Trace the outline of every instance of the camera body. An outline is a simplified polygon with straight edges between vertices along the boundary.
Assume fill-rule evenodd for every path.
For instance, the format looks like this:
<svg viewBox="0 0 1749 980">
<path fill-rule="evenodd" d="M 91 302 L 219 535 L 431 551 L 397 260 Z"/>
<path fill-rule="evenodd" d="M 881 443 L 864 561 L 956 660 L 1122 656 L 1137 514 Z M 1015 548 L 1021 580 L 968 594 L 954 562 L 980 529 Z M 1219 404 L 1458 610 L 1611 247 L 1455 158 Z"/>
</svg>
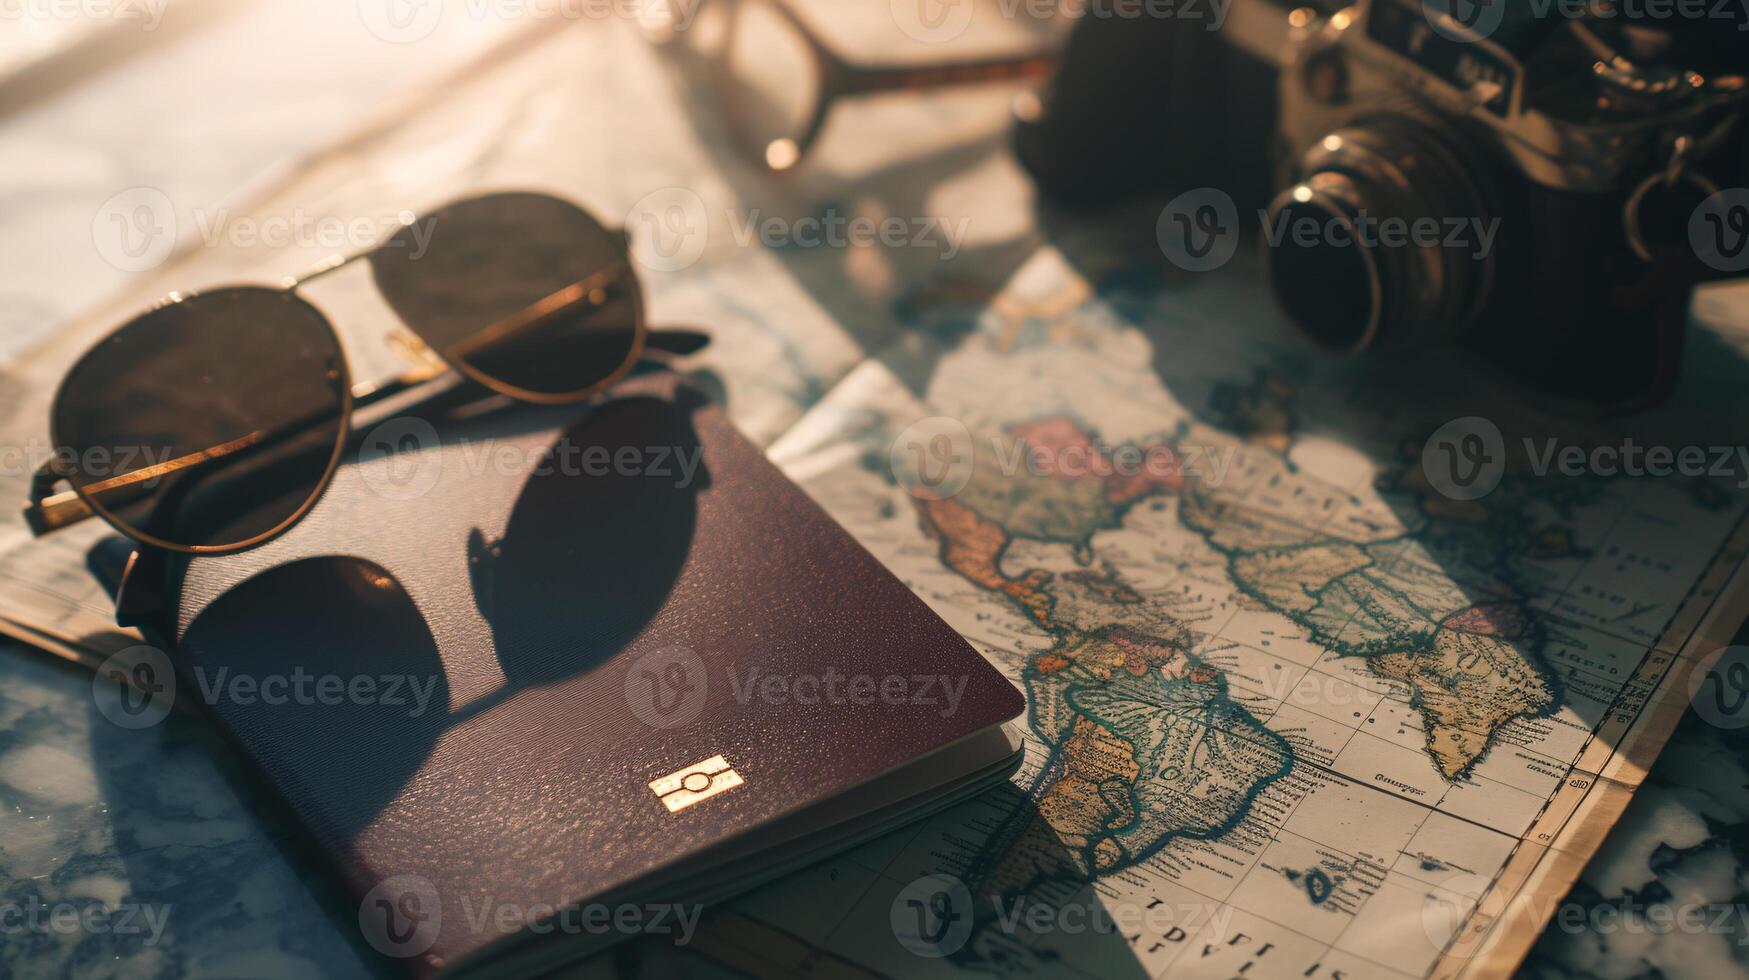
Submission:
<svg viewBox="0 0 1749 980">
<path fill-rule="evenodd" d="M 1745 33 L 1707 19 L 1725 9 L 1712 4 L 1674 4 L 1662 19 L 1629 14 L 1597 0 L 1571 11 L 1508 0 L 1363 0 L 1355 6 L 1287 7 L 1269 0 L 1234 0 L 1219 30 L 1171 18 L 1142 22 L 1087 16 L 1077 26 L 1043 113 L 1017 130 L 1017 149 L 1047 197 L 1088 204 L 1146 191 L 1167 196 L 1210 187 L 1226 195 L 1247 234 L 1259 234 L 1276 298 L 1300 331 L 1323 348 L 1350 353 L 1462 344 L 1545 394 L 1577 406 L 1622 410 L 1658 401 L 1676 380 L 1692 287 L 1725 271 L 1707 264 L 1694 239 L 1707 209 L 1730 206 L 1717 191 L 1749 183 Z M 1153 130 L 1135 140 L 1135 115 L 1152 116 Z M 1138 94 L 1113 99 L 1119 78 Z"/>
</svg>

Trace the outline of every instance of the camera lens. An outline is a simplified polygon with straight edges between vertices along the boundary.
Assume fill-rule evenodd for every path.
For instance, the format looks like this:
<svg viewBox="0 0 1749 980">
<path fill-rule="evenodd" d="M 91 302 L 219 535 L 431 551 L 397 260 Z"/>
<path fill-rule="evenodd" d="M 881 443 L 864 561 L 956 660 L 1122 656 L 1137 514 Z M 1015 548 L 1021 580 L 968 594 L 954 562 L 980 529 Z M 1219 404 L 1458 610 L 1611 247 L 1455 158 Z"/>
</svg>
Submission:
<svg viewBox="0 0 1749 980">
<path fill-rule="evenodd" d="M 1423 347 L 1452 339 L 1472 328 L 1492 286 L 1494 225 L 1471 167 L 1432 126 L 1407 117 L 1383 116 L 1360 121 L 1322 137 L 1300 160 L 1301 181 L 1280 194 L 1269 209 L 1265 231 L 1270 278 L 1280 305 L 1302 333 L 1321 347 L 1343 353 Z"/>
<path fill-rule="evenodd" d="M 1296 239 L 1291 235 L 1271 244 L 1271 279 L 1279 303 L 1304 333 L 1318 345 L 1336 351 L 1357 351 L 1370 347 L 1379 332 L 1383 302 L 1383 278 L 1371 251 L 1348 244 L 1356 239 L 1358 211 L 1352 204 L 1359 196 L 1348 179 L 1340 175 L 1320 175 L 1288 192 L 1286 201 L 1279 201 L 1270 216 L 1271 223 L 1286 229 L 1315 229 L 1317 234 Z"/>
</svg>

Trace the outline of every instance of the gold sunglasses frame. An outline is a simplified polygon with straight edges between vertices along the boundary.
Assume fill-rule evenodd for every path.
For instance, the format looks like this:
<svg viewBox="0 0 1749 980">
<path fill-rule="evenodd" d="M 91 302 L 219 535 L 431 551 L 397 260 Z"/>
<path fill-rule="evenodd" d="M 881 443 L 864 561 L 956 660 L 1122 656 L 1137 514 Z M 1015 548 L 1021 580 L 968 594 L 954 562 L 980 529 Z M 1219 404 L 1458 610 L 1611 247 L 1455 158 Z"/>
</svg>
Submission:
<svg viewBox="0 0 1749 980">
<path fill-rule="evenodd" d="M 384 241 L 356 253 L 337 255 L 274 286 L 225 287 L 198 293 L 175 293 L 105 335 L 104 341 L 123 332 L 144 317 L 177 303 L 230 290 L 256 289 L 287 294 L 310 308 L 339 352 L 336 381 L 342 394 L 335 445 L 322 475 L 309 496 L 293 513 L 269 530 L 243 541 L 219 545 L 182 545 L 143 532 L 120 519 L 96 498 L 99 493 L 153 480 L 173 472 L 239 452 L 276 436 L 275 429 L 252 433 L 229 442 L 93 484 L 74 484 L 76 473 L 59 453 L 34 473 L 24 516 L 33 536 L 41 537 L 97 516 L 129 539 L 163 550 L 192 555 L 221 555 L 244 551 L 274 539 L 301 521 L 322 497 L 336 473 L 351 434 L 354 412 L 452 372 L 517 401 L 549 405 L 577 404 L 622 380 L 642 360 L 648 348 L 649 332 L 641 287 L 631 267 L 627 233 L 601 224 L 588 212 L 563 198 L 541 194 L 580 212 L 618 242 L 618 258 L 611 265 L 551 294 L 443 350 L 432 349 L 404 320 L 389 336 L 398 351 L 421 363 L 416 370 L 384 382 L 353 383 L 351 367 L 333 321 L 299 293 L 304 286 L 381 252 Z M 634 336 L 627 356 L 608 376 L 574 392 L 555 394 L 530 391 L 486 375 L 467 362 L 467 355 L 585 307 L 603 305 L 614 287 L 626 288 L 633 308 Z M 453 202 L 435 210 L 436 214 L 460 204 L 502 196 L 495 194 Z M 57 413 L 50 411 L 52 445 L 64 445 L 54 421 Z M 58 387 L 51 405 L 59 405 L 72 372 Z M 54 492 L 63 480 L 72 487 L 66 492 Z"/>
</svg>

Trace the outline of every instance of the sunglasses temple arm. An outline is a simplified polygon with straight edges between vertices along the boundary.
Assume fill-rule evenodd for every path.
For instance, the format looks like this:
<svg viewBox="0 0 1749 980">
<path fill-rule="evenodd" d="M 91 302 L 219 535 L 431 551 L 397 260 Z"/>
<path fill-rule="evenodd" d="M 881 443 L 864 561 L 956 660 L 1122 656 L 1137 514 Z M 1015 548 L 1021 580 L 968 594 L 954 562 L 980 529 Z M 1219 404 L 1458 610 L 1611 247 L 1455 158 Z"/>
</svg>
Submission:
<svg viewBox="0 0 1749 980">
<path fill-rule="evenodd" d="M 156 481 L 190 467 L 224 459 L 245 450 L 308 430 L 332 413 L 316 413 L 272 429 L 260 430 L 231 441 L 95 483 L 85 488 L 86 495 L 114 494 L 134 494 L 155 489 Z M 71 475 L 54 461 L 39 470 L 33 478 L 30 499 L 23 515 L 34 536 L 41 536 L 96 516 L 89 502 L 76 491 L 52 493 L 53 485 Z M 124 503 L 127 496 L 117 498 Z"/>
<path fill-rule="evenodd" d="M 228 442 L 92 484 L 85 491 L 90 495 L 117 494 L 117 502 L 125 502 L 129 495 L 155 489 L 156 481 L 187 468 L 221 460 L 248 449 L 300 434 L 330 418 L 332 413 L 322 411 L 271 429 L 258 431 Z M 57 462 L 50 462 L 33 475 L 29 500 L 24 511 L 25 522 L 34 537 L 41 537 L 94 517 L 95 513 L 86 498 L 76 491 L 54 492 L 54 485 L 70 476 Z M 445 372 L 438 370 L 424 369 L 383 383 L 357 385 L 353 388 L 354 406 L 360 407 L 380 401 L 413 388 Z"/>
<path fill-rule="evenodd" d="M 24 511 L 25 522 L 34 537 L 39 537 L 95 516 L 87 503 L 74 492 L 56 494 L 53 487 L 66 476 L 66 470 L 60 460 L 50 460 L 37 470 L 32 477 L 27 505 Z"/>
<path fill-rule="evenodd" d="M 627 262 L 621 258 L 599 272 L 551 294 L 521 310 L 445 348 L 442 353 L 449 361 L 465 360 L 488 348 L 516 338 L 582 308 L 601 306 L 607 299 L 606 288 L 627 272 Z"/>
<path fill-rule="evenodd" d="M 880 92 L 911 91 L 951 86 L 1043 78 L 1055 71 L 1059 61 L 1055 55 L 1036 55 L 1032 56 L 967 61 L 955 64 L 907 66 L 849 66 L 847 76 L 842 84 L 846 93 L 862 94 Z"/>
</svg>

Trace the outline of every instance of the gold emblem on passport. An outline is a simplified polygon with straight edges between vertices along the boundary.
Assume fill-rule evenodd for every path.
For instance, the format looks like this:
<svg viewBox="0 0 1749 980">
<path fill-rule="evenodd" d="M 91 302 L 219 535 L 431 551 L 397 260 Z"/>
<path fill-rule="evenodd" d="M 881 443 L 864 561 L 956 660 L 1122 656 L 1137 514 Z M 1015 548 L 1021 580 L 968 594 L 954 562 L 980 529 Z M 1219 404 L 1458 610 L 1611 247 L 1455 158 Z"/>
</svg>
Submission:
<svg viewBox="0 0 1749 980">
<path fill-rule="evenodd" d="M 683 768 L 649 783 L 649 787 L 658 795 L 672 814 L 741 785 L 744 781 L 723 756 L 719 755 Z"/>
</svg>

